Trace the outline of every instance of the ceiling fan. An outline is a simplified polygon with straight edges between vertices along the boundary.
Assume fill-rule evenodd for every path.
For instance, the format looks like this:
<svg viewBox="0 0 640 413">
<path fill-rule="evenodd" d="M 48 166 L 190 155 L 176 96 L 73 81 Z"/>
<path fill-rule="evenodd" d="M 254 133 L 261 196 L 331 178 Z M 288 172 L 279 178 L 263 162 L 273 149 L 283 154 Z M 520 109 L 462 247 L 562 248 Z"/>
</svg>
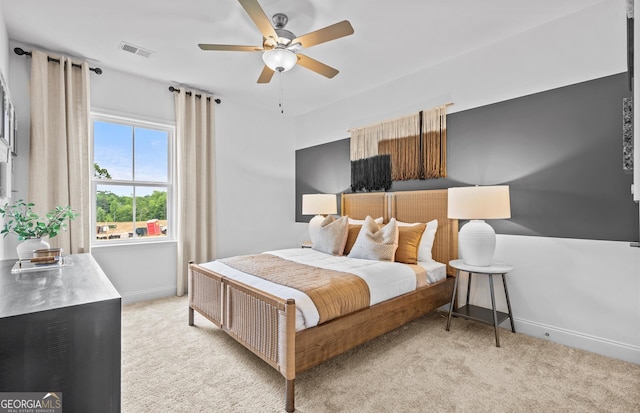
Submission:
<svg viewBox="0 0 640 413">
<path fill-rule="evenodd" d="M 278 13 L 273 16 L 273 26 L 270 22 L 264 11 L 256 0 L 238 0 L 249 16 L 263 35 L 263 46 L 252 46 L 205 44 L 198 45 L 202 50 L 211 51 L 224 51 L 263 52 L 264 68 L 258 79 L 257 83 L 268 83 L 275 72 L 284 72 L 289 70 L 297 64 L 324 76 L 331 79 L 338 74 L 338 70 L 298 52 L 301 48 L 306 48 L 353 34 L 354 30 L 349 21 L 345 20 L 310 33 L 297 37 L 291 32 L 284 28 L 289 20 L 285 14 Z"/>
</svg>

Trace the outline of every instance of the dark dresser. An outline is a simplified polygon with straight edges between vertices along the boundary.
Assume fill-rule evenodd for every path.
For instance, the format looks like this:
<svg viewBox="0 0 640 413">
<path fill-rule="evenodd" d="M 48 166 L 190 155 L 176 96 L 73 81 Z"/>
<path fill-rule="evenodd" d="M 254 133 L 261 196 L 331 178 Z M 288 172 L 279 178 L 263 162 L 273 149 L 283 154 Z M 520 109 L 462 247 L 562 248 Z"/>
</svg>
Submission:
<svg viewBox="0 0 640 413">
<path fill-rule="evenodd" d="M 90 254 L 74 254 L 67 257 L 70 265 L 45 270 L 15 273 L 10 272 L 15 260 L 0 261 L 0 392 L 62 392 L 62 411 L 66 413 L 81 412 L 102 412 L 119 413 L 121 409 L 121 297 Z"/>
</svg>

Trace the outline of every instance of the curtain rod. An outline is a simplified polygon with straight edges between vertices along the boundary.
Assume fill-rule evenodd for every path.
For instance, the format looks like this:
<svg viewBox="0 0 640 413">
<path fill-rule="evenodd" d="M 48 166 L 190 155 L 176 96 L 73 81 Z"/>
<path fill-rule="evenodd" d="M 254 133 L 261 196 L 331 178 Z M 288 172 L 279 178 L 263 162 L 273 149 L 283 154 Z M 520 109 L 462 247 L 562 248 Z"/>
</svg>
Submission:
<svg viewBox="0 0 640 413">
<path fill-rule="evenodd" d="M 174 92 L 178 92 L 181 90 L 169 85 L 169 91 Z M 221 102 L 222 101 L 218 98 L 214 99 L 214 101 L 215 103 L 220 104 Z M 192 94 L 193 93 L 189 91 L 185 91 L 186 95 L 191 96 Z M 199 94 L 196 94 L 195 96 L 196 98 L 200 98 L 203 96 Z M 207 96 L 207 100 L 211 100 L 211 98 Z"/>
<path fill-rule="evenodd" d="M 13 49 L 15 50 L 14 51 L 17 55 L 21 56 L 23 55 L 32 56 L 32 54 L 30 51 L 26 51 L 21 48 L 17 47 Z M 98 75 L 102 75 L 102 69 L 98 67 L 96 68 L 89 68 L 89 70 L 94 72 Z M 60 60 L 51 57 L 47 57 L 48 61 L 51 62 L 55 62 L 60 63 Z M 72 62 L 72 66 L 80 68 L 82 66 L 81 65 L 73 63 Z"/>
</svg>

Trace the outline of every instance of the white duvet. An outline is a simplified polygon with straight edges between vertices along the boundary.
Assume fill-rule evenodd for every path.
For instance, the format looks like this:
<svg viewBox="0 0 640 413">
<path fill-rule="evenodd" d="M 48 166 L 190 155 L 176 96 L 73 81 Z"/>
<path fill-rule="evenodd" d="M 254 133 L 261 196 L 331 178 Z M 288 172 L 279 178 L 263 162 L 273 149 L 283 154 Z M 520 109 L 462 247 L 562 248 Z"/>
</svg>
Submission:
<svg viewBox="0 0 640 413">
<path fill-rule="evenodd" d="M 370 292 L 370 306 L 414 290 L 417 286 L 416 273 L 408 266 L 401 263 L 377 261 L 351 258 L 344 256 L 334 256 L 307 248 L 297 248 L 266 252 L 288 260 L 312 266 L 350 273 L 361 277 L 368 285 Z M 262 290 L 283 299 L 294 298 L 296 305 L 296 331 L 316 326 L 319 320 L 319 314 L 312 300 L 304 293 L 295 289 L 277 284 L 232 268 L 218 261 L 212 261 L 201 265 L 220 274 Z M 446 277 L 446 265 L 435 262 L 420 262 L 419 264 L 427 269 L 427 275 L 428 283 L 433 283 Z"/>
</svg>

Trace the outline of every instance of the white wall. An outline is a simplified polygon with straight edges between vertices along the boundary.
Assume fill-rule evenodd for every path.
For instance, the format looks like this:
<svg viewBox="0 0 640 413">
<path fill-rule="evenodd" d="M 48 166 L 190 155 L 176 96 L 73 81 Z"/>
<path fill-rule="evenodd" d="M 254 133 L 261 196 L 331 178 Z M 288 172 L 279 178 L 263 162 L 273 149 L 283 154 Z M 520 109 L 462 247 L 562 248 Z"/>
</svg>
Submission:
<svg viewBox="0 0 640 413">
<path fill-rule="evenodd" d="M 24 142 L 20 142 L 21 133 L 20 126 L 24 121 L 24 117 L 29 115 L 24 113 L 24 105 L 18 100 L 16 95 L 19 90 L 14 83 L 14 76 L 11 76 L 15 71 L 9 59 L 10 52 L 9 43 L 9 38 L 1 6 L 0 9 L 0 67 L 5 80 L 9 86 L 9 90 L 16 115 L 16 121 L 18 125 L 18 136 L 17 143 L 18 151 L 24 146 Z M 17 160 L 12 159 L 13 164 L 11 168 L 12 170 L 11 187 L 12 191 L 10 197 L 0 200 L 4 205 L 4 202 L 9 202 L 13 199 L 19 199 L 22 195 L 15 183 L 21 181 L 18 177 L 21 166 Z M 0 259 L 4 259 L 8 257 L 12 257 L 16 255 L 15 250 L 18 243 L 16 237 L 10 235 L 5 238 L 0 238 Z"/>
<path fill-rule="evenodd" d="M 217 193 L 218 218 L 217 237 L 217 249 L 219 257 L 262 252 L 266 250 L 296 246 L 300 240 L 295 222 L 295 161 L 293 125 L 291 120 L 283 116 L 260 112 L 251 107 L 226 99 L 216 111 Z"/>
<path fill-rule="evenodd" d="M 8 60 L 9 52 L 9 41 L 8 37 L 7 30 L 4 18 L 4 13 L 2 9 L 2 5 L 0 2 L 0 68 L 7 82 L 10 77 Z"/>
<path fill-rule="evenodd" d="M 366 125 L 450 102 L 455 104 L 448 109 L 452 113 L 546 90 L 626 71 L 626 21 L 624 0 L 611 0 L 580 13 L 552 22 L 482 49 L 471 52 L 433 67 L 427 68 L 414 74 L 296 118 L 296 150 L 346 138 L 350 128 Z"/>
<path fill-rule="evenodd" d="M 534 93 L 626 71 L 626 30 L 625 1 L 611 0 L 594 7 L 441 64 L 297 118 L 295 123 L 296 149 L 312 146 L 348 137 L 348 129 L 453 101 L 450 112 L 460 111 Z M 513 264 L 516 269 L 507 277 L 517 331 L 640 364 L 640 248 L 630 248 L 628 242 L 599 241 L 499 235 L 495 259 Z M 476 275 L 477 286 L 472 288 L 472 303 L 490 306 L 487 279 Z M 501 283 L 495 283 L 499 310 L 507 310 Z M 466 279 L 463 278 L 460 291 L 466 291 Z"/>
</svg>

